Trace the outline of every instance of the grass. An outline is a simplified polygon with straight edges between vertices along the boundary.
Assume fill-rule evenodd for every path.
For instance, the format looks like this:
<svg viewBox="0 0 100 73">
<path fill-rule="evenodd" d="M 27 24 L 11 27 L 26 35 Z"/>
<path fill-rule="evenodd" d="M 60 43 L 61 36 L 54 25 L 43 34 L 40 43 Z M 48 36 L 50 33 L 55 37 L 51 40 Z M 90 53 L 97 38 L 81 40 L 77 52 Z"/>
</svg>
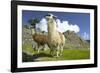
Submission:
<svg viewBox="0 0 100 73">
<path fill-rule="evenodd" d="M 40 61 L 52 61 L 65 60 L 76 60 L 89 59 L 90 57 L 90 50 L 85 48 L 86 49 L 73 49 L 75 48 L 69 49 L 65 49 L 65 47 L 63 53 L 62 51 L 62 56 L 58 57 L 60 58 L 53 57 L 50 55 L 49 50 L 43 51 L 42 51 L 39 53 L 38 53 L 31 48 L 33 47 L 29 44 L 25 44 L 24 46 L 23 44 L 23 53 L 24 51 L 23 58 L 23 62 L 27 62 Z"/>
</svg>

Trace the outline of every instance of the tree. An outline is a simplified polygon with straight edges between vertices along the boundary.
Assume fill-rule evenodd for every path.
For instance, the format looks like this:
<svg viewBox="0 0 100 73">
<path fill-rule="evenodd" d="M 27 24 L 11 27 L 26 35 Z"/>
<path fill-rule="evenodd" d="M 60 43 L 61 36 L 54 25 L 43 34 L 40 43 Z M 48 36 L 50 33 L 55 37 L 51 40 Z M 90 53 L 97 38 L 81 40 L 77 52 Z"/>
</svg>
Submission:
<svg viewBox="0 0 100 73">
<path fill-rule="evenodd" d="M 35 25 L 40 22 L 38 18 L 32 19 L 34 18 L 31 18 L 27 21 L 34 27 L 32 28 L 36 28 Z"/>
</svg>

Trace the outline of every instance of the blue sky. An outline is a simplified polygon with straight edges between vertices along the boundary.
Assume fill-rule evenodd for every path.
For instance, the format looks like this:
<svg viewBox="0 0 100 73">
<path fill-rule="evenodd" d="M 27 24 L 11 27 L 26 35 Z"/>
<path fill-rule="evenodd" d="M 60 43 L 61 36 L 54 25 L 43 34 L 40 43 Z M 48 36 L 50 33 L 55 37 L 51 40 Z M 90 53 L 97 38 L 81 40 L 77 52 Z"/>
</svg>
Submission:
<svg viewBox="0 0 100 73">
<path fill-rule="evenodd" d="M 30 18 L 31 16 L 34 20 L 34 18 L 40 18 L 38 19 L 42 20 L 44 16 L 48 13 L 51 13 L 55 15 L 56 17 L 57 15 L 57 19 L 59 19 L 62 24 L 63 22 L 64 21 L 68 21 L 69 26 L 71 24 L 72 25 L 76 25 L 80 28 L 79 32 L 76 32 L 85 39 L 89 39 L 90 37 L 90 14 L 88 13 L 78 13 L 72 12 L 74 13 L 68 12 L 53 12 L 39 11 L 35 11 L 23 10 L 22 13 L 22 24 L 24 25 L 28 24 L 27 25 L 29 24 L 28 21 Z"/>
</svg>

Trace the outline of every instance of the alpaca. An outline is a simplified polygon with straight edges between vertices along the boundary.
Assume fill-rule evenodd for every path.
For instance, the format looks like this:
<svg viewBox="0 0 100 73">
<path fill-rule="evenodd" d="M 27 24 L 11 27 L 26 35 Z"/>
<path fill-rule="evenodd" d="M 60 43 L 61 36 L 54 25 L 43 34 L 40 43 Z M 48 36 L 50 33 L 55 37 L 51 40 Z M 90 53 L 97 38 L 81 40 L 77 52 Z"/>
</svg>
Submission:
<svg viewBox="0 0 100 73">
<path fill-rule="evenodd" d="M 45 16 L 46 20 L 47 20 L 48 30 L 48 45 L 50 49 L 50 52 L 53 56 L 53 54 L 56 54 L 56 57 L 59 57 L 62 53 L 65 42 L 65 38 L 64 35 L 56 30 L 56 25 L 55 16 L 53 14 L 49 14 Z M 56 52 L 57 53 L 55 53 L 55 52 Z"/>
<path fill-rule="evenodd" d="M 36 50 L 37 50 L 39 54 L 40 50 L 45 50 L 44 47 L 45 49 L 45 45 L 46 45 L 48 40 L 46 35 L 35 33 L 37 32 L 33 29 L 31 29 L 32 36 L 33 40 L 37 43 L 37 45 L 35 49 Z"/>
</svg>

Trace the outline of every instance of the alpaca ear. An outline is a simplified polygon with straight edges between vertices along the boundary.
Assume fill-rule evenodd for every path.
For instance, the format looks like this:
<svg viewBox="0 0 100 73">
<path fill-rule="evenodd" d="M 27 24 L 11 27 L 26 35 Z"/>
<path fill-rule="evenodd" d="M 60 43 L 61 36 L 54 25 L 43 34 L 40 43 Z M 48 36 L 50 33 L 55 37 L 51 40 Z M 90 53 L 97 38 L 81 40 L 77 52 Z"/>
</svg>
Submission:
<svg viewBox="0 0 100 73">
<path fill-rule="evenodd" d="M 55 26 L 58 27 L 58 25 Z"/>
<path fill-rule="evenodd" d="M 54 19 L 58 18 L 56 17 L 58 16 L 53 16 Z"/>
</svg>

